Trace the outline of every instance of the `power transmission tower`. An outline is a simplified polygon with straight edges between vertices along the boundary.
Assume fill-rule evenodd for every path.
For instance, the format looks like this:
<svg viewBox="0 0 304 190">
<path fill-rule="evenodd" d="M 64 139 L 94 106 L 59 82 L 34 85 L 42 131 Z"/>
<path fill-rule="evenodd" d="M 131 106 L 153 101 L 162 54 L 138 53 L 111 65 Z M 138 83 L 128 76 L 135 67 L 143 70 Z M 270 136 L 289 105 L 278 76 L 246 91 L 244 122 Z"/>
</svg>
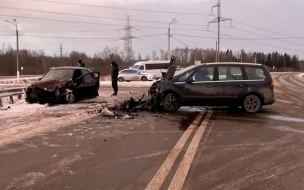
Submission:
<svg viewBox="0 0 304 190">
<path fill-rule="evenodd" d="M 63 55 L 62 54 L 62 45 L 60 45 L 60 53 L 61 59 Z"/>
<path fill-rule="evenodd" d="M 129 14 L 127 17 L 127 21 L 125 27 L 122 29 L 120 30 L 125 30 L 125 36 L 122 38 L 120 39 L 124 40 L 124 51 L 126 56 L 125 60 L 126 62 L 130 62 L 131 61 L 133 52 L 132 47 L 132 38 L 137 38 L 132 36 L 132 29 L 139 30 L 131 26 L 130 20 L 129 18 Z"/>
<path fill-rule="evenodd" d="M 217 49 L 218 53 L 217 51 L 217 62 L 219 62 L 220 52 L 220 22 L 226 21 L 228 20 L 232 21 L 232 19 L 226 18 L 221 17 L 221 4 L 220 0 L 218 0 L 218 3 L 211 8 L 212 13 L 213 15 L 213 8 L 217 7 L 217 18 L 213 19 L 212 21 L 208 22 L 208 30 L 209 28 L 209 24 L 212 23 L 216 23 L 217 21 L 218 25 L 218 38 L 217 47 L 218 45 Z"/>
</svg>

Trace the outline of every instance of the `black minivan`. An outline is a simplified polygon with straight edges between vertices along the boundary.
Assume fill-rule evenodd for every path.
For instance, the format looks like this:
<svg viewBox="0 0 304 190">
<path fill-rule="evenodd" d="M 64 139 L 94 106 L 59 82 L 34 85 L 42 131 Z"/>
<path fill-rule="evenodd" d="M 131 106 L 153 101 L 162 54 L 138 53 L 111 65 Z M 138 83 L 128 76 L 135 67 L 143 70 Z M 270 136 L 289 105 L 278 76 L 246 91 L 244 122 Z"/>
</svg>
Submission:
<svg viewBox="0 0 304 190">
<path fill-rule="evenodd" d="M 260 64 L 244 63 L 239 63 L 221 62 L 219 63 L 209 63 L 190 66 L 184 69 L 180 70 L 173 74 L 169 80 L 158 83 L 155 90 L 160 98 L 160 102 L 165 110 L 169 112 L 175 112 L 182 106 L 222 106 L 235 107 L 242 106 L 245 111 L 252 113 L 258 112 L 263 105 L 270 105 L 275 102 L 274 93 L 274 84 L 271 76 L 266 66 Z"/>
</svg>

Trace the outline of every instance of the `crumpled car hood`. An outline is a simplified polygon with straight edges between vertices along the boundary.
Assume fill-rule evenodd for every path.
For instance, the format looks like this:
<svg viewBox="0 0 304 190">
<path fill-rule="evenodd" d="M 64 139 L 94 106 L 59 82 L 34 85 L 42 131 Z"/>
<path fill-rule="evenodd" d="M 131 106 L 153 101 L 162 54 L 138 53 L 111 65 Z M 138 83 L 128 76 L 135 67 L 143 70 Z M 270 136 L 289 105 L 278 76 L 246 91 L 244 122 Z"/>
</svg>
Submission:
<svg viewBox="0 0 304 190">
<path fill-rule="evenodd" d="M 58 80 L 54 80 L 56 79 L 52 80 L 44 81 L 40 81 L 33 83 L 33 87 L 34 86 L 47 91 L 53 91 L 57 88 L 60 88 L 66 84 L 69 80 L 62 81 Z"/>
</svg>

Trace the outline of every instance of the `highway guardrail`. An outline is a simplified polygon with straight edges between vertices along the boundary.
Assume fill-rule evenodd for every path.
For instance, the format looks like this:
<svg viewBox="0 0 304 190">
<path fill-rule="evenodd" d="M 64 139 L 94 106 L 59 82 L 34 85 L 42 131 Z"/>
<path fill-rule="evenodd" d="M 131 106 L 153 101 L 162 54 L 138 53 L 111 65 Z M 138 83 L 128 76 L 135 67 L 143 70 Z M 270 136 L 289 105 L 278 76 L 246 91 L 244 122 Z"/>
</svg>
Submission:
<svg viewBox="0 0 304 190">
<path fill-rule="evenodd" d="M 20 98 L 21 100 L 23 94 L 25 97 L 25 91 L 24 93 L 25 87 L 16 87 L 12 88 L 0 88 L 0 107 L 3 107 L 3 104 L 2 99 L 6 97 L 10 98 L 9 99 L 9 103 L 12 104 L 14 103 L 14 98 L 12 97 L 17 96 L 19 100 Z"/>
</svg>

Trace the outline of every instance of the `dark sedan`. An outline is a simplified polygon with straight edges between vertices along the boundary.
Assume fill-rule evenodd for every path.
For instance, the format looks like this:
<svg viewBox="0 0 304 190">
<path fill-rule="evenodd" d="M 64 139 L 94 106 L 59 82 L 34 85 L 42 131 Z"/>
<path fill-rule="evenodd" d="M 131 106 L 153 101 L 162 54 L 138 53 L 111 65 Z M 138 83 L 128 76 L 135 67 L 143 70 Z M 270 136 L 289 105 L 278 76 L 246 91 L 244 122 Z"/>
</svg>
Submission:
<svg viewBox="0 0 304 190">
<path fill-rule="evenodd" d="M 100 73 L 94 72 L 89 69 L 81 67 L 62 67 L 58 68 L 54 68 L 47 73 L 38 81 L 34 83 L 25 90 L 26 96 L 25 100 L 30 103 L 36 103 L 34 102 L 43 103 L 52 103 L 57 102 L 72 103 L 76 101 L 77 99 L 85 97 L 94 97 L 98 96 L 98 92 L 100 83 L 99 81 Z"/>
</svg>

